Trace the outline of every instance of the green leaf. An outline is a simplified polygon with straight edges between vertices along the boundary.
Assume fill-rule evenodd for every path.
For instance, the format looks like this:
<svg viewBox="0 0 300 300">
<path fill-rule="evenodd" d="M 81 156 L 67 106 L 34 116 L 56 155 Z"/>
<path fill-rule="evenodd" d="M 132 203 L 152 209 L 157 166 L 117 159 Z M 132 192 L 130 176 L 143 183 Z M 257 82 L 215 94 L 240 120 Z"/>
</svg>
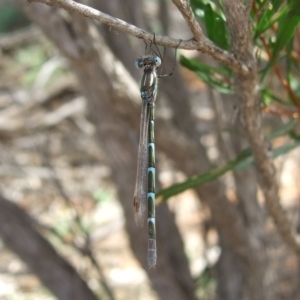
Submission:
<svg viewBox="0 0 300 300">
<path fill-rule="evenodd" d="M 300 146 L 300 141 L 296 141 L 298 142 L 282 146 L 277 148 L 272 151 L 272 157 L 275 158 L 285 154 L 296 148 Z M 250 167 L 254 165 L 254 159 L 252 156 L 247 159 L 239 164 L 233 169 L 235 170 L 242 170 Z"/>
<path fill-rule="evenodd" d="M 262 84 L 265 78 L 268 73 L 269 70 L 282 60 L 285 56 L 285 54 L 283 57 L 279 57 L 276 59 L 270 59 L 269 63 L 268 61 L 265 67 L 262 70 L 261 69 L 259 73 L 261 74 L 260 81 Z M 273 43 L 269 42 L 269 46 L 273 45 L 271 44 Z"/>
<path fill-rule="evenodd" d="M 299 1 L 293 0 L 295 1 L 290 1 L 290 2 L 286 16 L 280 20 L 279 24 L 279 28 L 277 34 L 276 41 L 273 48 L 273 54 L 272 58 L 274 61 L 277 57 L 279 53 L 286 45 L 291 39 L 293 37 L 296 27 L 300 21 L 300 8 Z"/>
<path fill-rule="evenodd" d="M 292 130 L 293 130 L 294 126 L 297 124 L 297 120 L 291 120 L 291 121 L 287 123 L 282 125 L 282 126 L 272 133 L 268 135 L 268 140 L 271 141 L 274 139 L 284 135 L 288 133 Z"/>
<path fill-rule="evenodd" d="M 300 141 L 300 136 L 295 130 L 291 130 L 289 134 L 290 138 L 294 139 L 292 140 Z"/>
<path fill-rule="evenodd" d="M 207 84 L 221 93 L 228 94 L 233 92 L 232 86 L 228 82 L 231 77 L 231 71 L 225 67 L 222 66 L 218 67 L 213 67 L 202 63 L 198 61 L 193 59 L 189 59 L 182 55 L 180 57 L 180 63 L 187 68 L 196 73 L 199 78 Z"/>
<path fill-rule="evenodd" d="M 226 27 L 226 23 L 224 19 L 223 19 L 221 15 L 217 14 L 215 10 L 213 10 L 212 6 L 209 2 L 209 4 L 205 5 L 205 11 L 204 18 L 207 34 L 210 39 L 220 47 L 226 50 L 229 48 L 228 37 L 228 33 Z"/>
<path fill-rule="evenodd" d="M 30 22 L 22 11 L 16 8 L 13 4 L 6 1 L 8 3 L 0 3 L 0 33 L 5 33 L 12 32 L 21 28 L 28 26 Z"/>
<path fill-rule="evenodd" d="M 264 32 L 273 26 L 273 24 L 279 20 L 286 12 L 286 7 L 284 7 L 282 11 L 278 12 L 279 8 L 280 8 L 284 1 L 285 0 L 272 0 L 268 7 L 264 12 L 260 18 L 254 32 L 254 39 L 255 39 Z"/>
<path fill-rule="evenodd" d="M 278 22 L 278 30 L 275 38 L 276 38 L 275 42 L 269 41 L 268 45 L 271 49 L 272 53 L 272 57 L 265 67 L 261 72 L 261 81 L 262 83 L 269 69 L 283 59 L 283 58 L 290 59 L 289 52 L 290 51 L 286 51 L 281 57 L 280 54 L 281 50 L 285 47 L 289 48 L 291 42 L 296 28 L 300 21 L 300 8 L 299 1 L 294 0 L 289 2 L 289 4 L 284 8 L 284 13 Z"/>
<path fill-rule="evenodd" d="M 111 199 L 111 195 L 109 191 L 105 189 L 100 188 L 94 192 L 93 197 L 95 201 L 99 203 L 103 203 L 109 201 Z"/>
<path fill-rule="evenodd" d="M 286 99 L 283 99 L 273 94 L 273 93 L 270 89 L 266 88 L 264 89 L 262 89 L 261 92 L 262 102 L 266 105 L 268 106 L 269 105 L 274 101 L 286 106 L 290 104 Z M 293 106 L 290 107 L 294 107 L 294 104 Z"/>
<path fill-rule="evenodd" d="M 190 0 L 191 6 L 196 16 L 203 20 L 205 25 L 207 34 L 210 40 L 211 40 L 220 47 L 226 50 L 229 48 L 229 34 L 226 25 L 225 17 L 222 11 L 213 1 L 207 0 Z"/>
<path fill-rule="evenodd" d="M 157 197 L 161 197 L 165 200 L 172 196 L 176 195 L 188 189 L 196 187 L 200 185 L 214 180 L 225 174 L 227 172 L 231 170 L 242 162 L 251 155 L 250 149 L 247 149 L 241 153 L 236 159 L 229 162 L 224 166 L 220 167 L 214 168 L 200 175 L 191 177 L 185 181 L 181 183 L 175 184 L 168 188 L 161 190 L 157 193 Z"/>
<path fill-rule="evenodd" d="M 291 85 L 291 78 L 293 77 L 292 72 L 293 61 L 291 57 L 292 57 L 293 46 L 294 42 L 294 35 L 292 38 L 286 46 L 287 51 L 286 60 L 286 79 L 290 87 Z"/>
<path fill-rule="evenodd" d="M 186 181 L 172 185 L 171 187 L 161 190 L 155 194 L 158 197 L 162 197 L 163 200 L 166 200 L 172 196 L 174 196 L 187 190 L 212 181 L 220 177 L 229 171 L 235 170 L 239 170 L 247 168 L 253 165 L 254 163 L 252 155 L 252 151 L 249 147 L 239 154 L 238 157 L 230 161 L 222 167 L 213 168 L 206 172 L 205 173 L 188 178 Z M 292 130 L 292 129 L 296 123 L 294 120 L 286 124 L 285 124 L 269 136 L 269 140 L 271 140 L 287 133 Z M 296 147 L 300 146 L 300 140 L 291 144 L 283 146 L 273 150 L 272 154 L 274 158 L 287 153 Z"/>
</svg>

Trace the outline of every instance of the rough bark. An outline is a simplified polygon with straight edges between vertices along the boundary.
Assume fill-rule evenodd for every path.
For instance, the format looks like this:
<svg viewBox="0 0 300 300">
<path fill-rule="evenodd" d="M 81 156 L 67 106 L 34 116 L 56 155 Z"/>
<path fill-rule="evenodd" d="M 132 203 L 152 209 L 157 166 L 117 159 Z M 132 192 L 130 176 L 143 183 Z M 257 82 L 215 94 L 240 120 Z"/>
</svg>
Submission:
<svg viewBox="0 0 300 300">
<path fill-rule="evenodd" d="M 239 75 L 235 76 L 235 87 L 236 95 L 240 108 L 240 120 L 245 131 L 253 151 L 257 166 L 259 177 L 265 176 L 261 174 L 268 172 L 267 177 L 272 177 L 272 181 L 268 185 L 262 184 L 263 191 L 270 188 L 271 196 L 275 196 L 277 192 L 276 181 L 273 176 L 275 172 L 273 164 L 270 157 L 267 153 L 266 139 L 262 131 L 261 116 L 258 100 L 257 76 L 256 63 L 254 56 L 249 18 L 249 7 L 244 6 L 241 1 L 230 1 L 224 0 L 224 7 L 227 18 L 231 39 L 232 50 L 236 57 L 244 62 L 250 71 L 247 75 Z M 243 299 L 270 299 L 270 293 L 268 293 L 266 273 L 267 262 L 263 239 L 264 235 L 263 228 L 264 220 L 255 195 L 255 187 L 247 184 L 247 175 L 253 183 L 253 175 L 250 170 L 243 173 L 234 172 L 234 176 L 237 186 L 237 193 L 239 201 L 239 209 L 249 232 L 251 236 L 251 242 L 254 255 L 253 264 L 247 266 L 246 273 L 246 292 L 243 296 Z M 263 161 L 257 157 L 264 157 Z"/>
</svg>

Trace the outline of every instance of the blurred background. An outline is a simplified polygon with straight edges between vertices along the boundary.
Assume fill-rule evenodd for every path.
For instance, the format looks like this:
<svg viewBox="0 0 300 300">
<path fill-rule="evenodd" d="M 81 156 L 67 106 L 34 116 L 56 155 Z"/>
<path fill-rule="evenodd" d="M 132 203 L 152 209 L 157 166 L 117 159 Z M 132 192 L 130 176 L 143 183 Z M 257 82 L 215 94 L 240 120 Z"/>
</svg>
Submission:
<svg viewBox="0 0 300 300">
<path fill-rule="evenodd" d="M 181 299 L 229 299 L 299 299 L 299 258 L 283 243 L 266 211 L 255 173 L 248 143 L 238 122 L 239 112 L 233 90 L 234 75 L 229 68 L 220 65 L 210 57 L 197 51 L 178 50 L 174 75 L 160 79 L 156 108 L 157 176 L 158 195 L 157 216 L 158 261 L 156 269 L 149 270 L 147 264 L 147 226 L 138 229 L 134 221 L 133 203 L 141 102 L 138 83 L 143 73 L 134 66 L 135 59 L 145 54 L 145 42 L 113 28 L 58 8 L 20 0 L 10 1 L 0 0 L 0 7 L 0 226 L 0 299 L 117 299 Z M 254 1 L 252 13 L 254 45 L 260 71 L 260 97 L 264 128 L 278 172 L 281 202 L 294 229 L 299 227 L 300 166 L 298 125 L 299 73 L 299 28 L 295 25 L 290 39 L 276 44 L 282 24 L 291 17 L 284 8 L 285 0 L 278 6 L 268 7 L 265 1 Z M 192 35 L 180 13 L 170 0 L 103 0 L 84 2 L 92 7 L 148 31 L 184 40 L 191 39 Z M 230 40 L 220 1 L 190 1 L 193 9 L 208 37 L 225 50 L 230 50 Z M 175 60 L 175 49 L 166 49 L 162 73 L 171 73 Z M 282 86 L 282 78 L 286 78 L 289 89 Z"/>
</svg>

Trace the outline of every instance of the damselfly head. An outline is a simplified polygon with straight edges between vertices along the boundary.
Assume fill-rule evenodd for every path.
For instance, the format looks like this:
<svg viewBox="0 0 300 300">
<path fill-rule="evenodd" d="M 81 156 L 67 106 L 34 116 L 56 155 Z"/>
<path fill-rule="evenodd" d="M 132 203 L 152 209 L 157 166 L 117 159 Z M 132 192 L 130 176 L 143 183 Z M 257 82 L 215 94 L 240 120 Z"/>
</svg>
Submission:
<svg viewBox="0 0 300 300">
<path fill-rule="evenodd" d="M 140 58 L 135 61 L 135 64 L 136 68 L 144 68 L 148 66 L 151 67 L 156 66 L 154 67 L 159 67 L 161 64 L 161 59 L 157 56 L 149 56 L 141 58 Z"/>
</svg>

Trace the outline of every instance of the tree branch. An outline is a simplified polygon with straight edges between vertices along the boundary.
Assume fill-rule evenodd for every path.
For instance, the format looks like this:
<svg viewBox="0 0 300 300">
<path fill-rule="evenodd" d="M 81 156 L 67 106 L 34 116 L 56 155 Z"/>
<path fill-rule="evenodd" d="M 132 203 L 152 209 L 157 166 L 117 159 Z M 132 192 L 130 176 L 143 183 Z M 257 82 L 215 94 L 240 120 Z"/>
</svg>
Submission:
<svg viewBox="0 0 300 300">
<path fill-rule="evenodd" d="M 250 68 L 249 74 L 242 76 L 236 75 L 235 80 L 235 89 L 240 107 L 240 120 L 252 149 L 255 161 L 257 174 L 260 186 L 263 192 L 266 206 L 277 227 L 278 231 L 282 238 L 291 248 L 296 254 L 300 255 L 300 246 L 292 230 L 285 212 L 280 203 L 278 192 L 278 185 L 276 177 L 276 170 L 271 155 L 270 146 L 263 131 L 261 111 L 259 103 L 257 81 L 257 69 L 252 42 L 251 29 L 249 21 L 248 10 L 239 0 L 224 0 L 223 3 L 232 42 L 232 48 L 237 58 L 244 61 Z"/>
<path fill-rule="evenodd" d="M 179 49 L 198 50 L 211 56 L 220 62 L 224 64 L 239 74 L 248 74 L 248 68 L 242 61 L 238 61 L 233 55 L 215 45 L 215 44 L 204 36 L 201 29 L 194 16 L 189 5 L 183 5 L 182 0 L 174 0 L 174 4 L 178 7 L 188 24 L 194 34 L 194 38 L 187 40 L 183 40 L 180 44 Z M 71 0 L 28 0 L 28 2 L 40 2 L 52 6 L 56 6 L 71 11 L 75 12 L 105 24 L 111 27 L 119 30 L 146 41 L 153 41 L 154 35 L 152 32 L 148 32 L 124 21 L 82 4 Z M 155 35 L 155 42 L 159 45 L 171 48 L 176 48 L 181 40 L 172 38 L 167 36 Z"/>
<path fill-rule="evenodd" d="M 195 17 L 190 6 L 188 1 L 184 0 L 172 0 L 172 1 L 177 7 L 181 13 L 193 34 L 196 41 L 199 42 L 204 39 L 206 39 L 199 24 L 195 18 Z"/>
</svg>

